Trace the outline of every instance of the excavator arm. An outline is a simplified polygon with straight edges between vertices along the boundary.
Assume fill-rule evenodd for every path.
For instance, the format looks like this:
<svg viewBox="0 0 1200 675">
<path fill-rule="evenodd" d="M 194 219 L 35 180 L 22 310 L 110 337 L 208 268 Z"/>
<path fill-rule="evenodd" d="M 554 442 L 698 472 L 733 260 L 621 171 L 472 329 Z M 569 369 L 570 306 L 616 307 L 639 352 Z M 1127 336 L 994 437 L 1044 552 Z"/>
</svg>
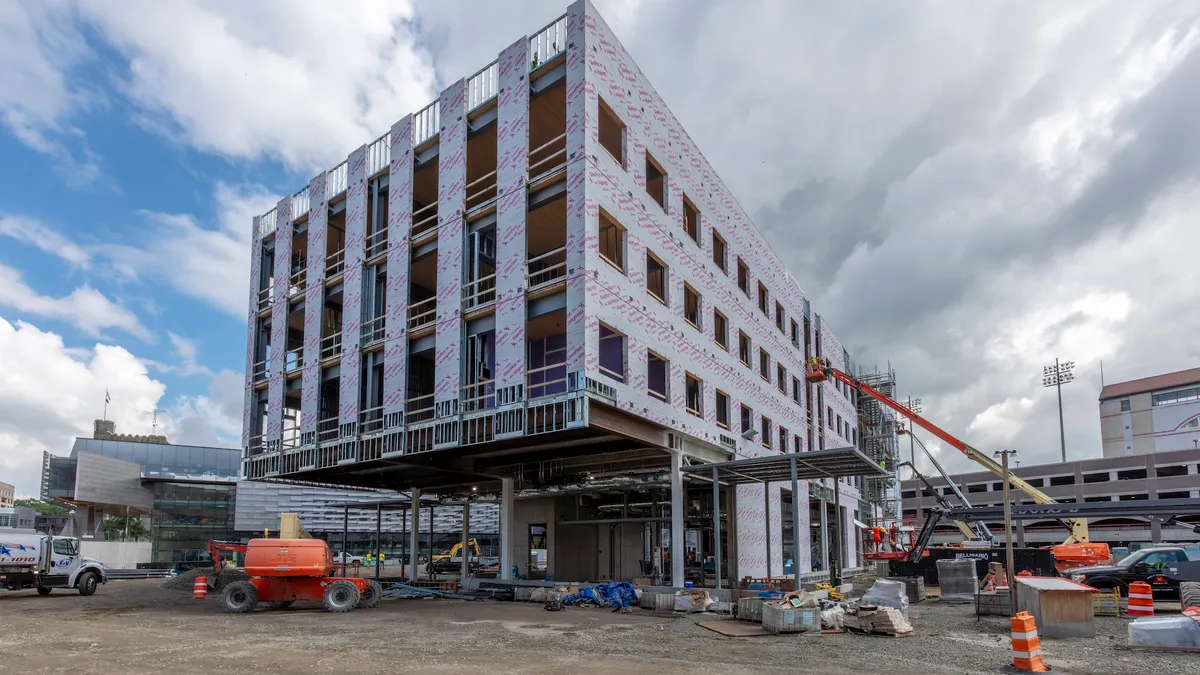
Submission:
<svg viewBox="0 0 1200 675">
<path fill-rule="evenodd" d="M 1005 472 L 1002 465 L 989 456 L 965 443 L 882 392 L 831 366 L 826 358 L 816 357 L 807 364 L 806 381 L 817 383 L 830 380 L 840 381 L 863 394 L 869 395 L 924 429 L 948 445 L 956 449 L 997 476 L 1008 481 L 1012 486 L 1029 496 L 1038 504 L 1054 504 L 1053 499 L 1011 472 Z M 1064 544 L 1089 544 L 1087 519 L 1075 518 L 1068 522 L 1070 533 Z"/>
</svg>

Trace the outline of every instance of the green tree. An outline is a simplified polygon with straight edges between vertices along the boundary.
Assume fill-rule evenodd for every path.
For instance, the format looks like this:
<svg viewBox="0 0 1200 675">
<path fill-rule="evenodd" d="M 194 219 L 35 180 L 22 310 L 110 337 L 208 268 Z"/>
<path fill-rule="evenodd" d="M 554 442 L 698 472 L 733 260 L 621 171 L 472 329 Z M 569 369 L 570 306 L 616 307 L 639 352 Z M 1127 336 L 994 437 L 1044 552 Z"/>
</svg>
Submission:
<svg viewBox="0 0 1200 675">
<path fill-rule="evenodd" d="M 149 532 L 143 520 L 135 516 L 109 516 L 104 519 L 102 525 L 106 539 L 112 541 L 124 541 L 128 540 L 137 541 L 148 536 Z"/>
<path fill-rule="evenodd" d="M 69 509 L 63 506 L 38 499 L 32 498 L 22 498 L 14 500 L 14 505 L 33 508 L 40 515 L 53 515 L 55 516 L 68 515 Z"/>
<path fill-rule="evenodd" d="M 136 541 L 149 536 L 149 531 L 144 522 L 141 518 L 131 517 L 129 520 L 127 532 L 129 537 Z"/>
</svg>

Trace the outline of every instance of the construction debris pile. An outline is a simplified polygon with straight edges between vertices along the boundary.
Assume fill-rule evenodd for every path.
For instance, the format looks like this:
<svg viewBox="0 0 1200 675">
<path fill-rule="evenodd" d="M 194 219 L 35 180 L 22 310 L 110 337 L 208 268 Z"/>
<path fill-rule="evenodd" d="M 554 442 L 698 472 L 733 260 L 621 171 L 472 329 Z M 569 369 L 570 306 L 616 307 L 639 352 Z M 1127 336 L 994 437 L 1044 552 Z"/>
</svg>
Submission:
<svg viewBox="0 0 1200 675">
<path fill-rule="evenodd" d="M 220 590 L 232 582 L 249 579 L 244 571 L 233 568 L 227 568 L 216 574 L 213 567 L 193 568 L 172 577 L 162 584 L 162 588 L 174 591 L 193 591 L 194 583 L 197 578 L 202 576 L 207 577 L 209 587 L 215 590 Z"/>
</svg>

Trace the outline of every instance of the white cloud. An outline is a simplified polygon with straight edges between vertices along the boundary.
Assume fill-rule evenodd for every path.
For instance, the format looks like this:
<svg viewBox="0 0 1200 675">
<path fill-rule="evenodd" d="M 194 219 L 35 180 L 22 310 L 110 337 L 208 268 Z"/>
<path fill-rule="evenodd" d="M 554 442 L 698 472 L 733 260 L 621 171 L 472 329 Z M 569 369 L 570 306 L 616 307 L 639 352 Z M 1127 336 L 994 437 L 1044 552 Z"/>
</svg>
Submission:
<svg viewBox="0 0 1200 675">
<path fill-rule="evenodd" d="M 19 216 L 0 216 L 0 235 L 9 237 L 23 243 L 31 245 L 46 253 L 61 258 L 75 267 L 88 268 L 91 262 L 90 253 L 83 247 L 36 220 Z"/>
<path fill-rule="evenodd" d="M 354 3 L 352 12 L 340 4 L 317 1 L 261 0 L 256 2 L 179 0 L 168 3 L 140 0 L 117 3 L 78 0 L 79 16 L 128 61 L 127 72 L 118 87 L 139 108 L 147 125 L 205 151 L 241 158 L 271 157 L 297 169 L 327 168 L 358 146 L 385 132 L 396 119 L 432 100 L 433 67 L 414 36 L 412 4 L 401 0 L 362 0 Z"/>
<path fill-rule="evenodd" d="M 219 182 L 215 191 L 217 222 L 215 228 L 204 227 L 192 215 L 145 212 L 149 227 L 140 247 L 132 245 L 104 245 L 102 250 L 119 272 L 130 278 L 166 282 L 182 295 L 204 302 L 240 319 L 247 316 L 250 266 L 250 231 L 253 217 L 268 211 L 279 199 L 257 186 L 232 187 Z"/>
<path fill-rule="evenodd" d="M 159 372 L 175 374 L 184 377 L 203 375 L 210 377 L 214 376 L 212 370 L 198 361 L 198 343 L 194 340 L 186 338 L 168 330 L 167 335 L 174 352 L 174 357 L 171 363 L 164 363 L 148 359 L 142 360 L 146 365 Z"/>
<path fill-rule="evenodd" d="M 168 391 L 163 383 L 151 377 L 144 362 L 122 346 L 98 344 L 88 348 L 67 346 L 59 335 L 24 322 L 12 322 L 0 317 L 0 410 L 6 411 L 0 418 L 0 478 L 16 485 L 19 494 L 37 495 L 39 488 L 42 451 L 64 456 L 69 454 L 75 436 L 91 436 L 94 420 L 102 418 L 106 389 L 111 395 L 106 417 L 116 423 L 118 433 L 149 434 L 152 430 L 152 412 L 160 408 Z M 235 446 L 240 435 L 243 376 L 226 370 L 211 378 L 207 395 L 179 397 L 158 414 L 158 430 L 173 442 Z"/>
<path fill-rule="evenodd" d="M 35 316 L 66 321 L 88 334 L 99 338 L 107 329 L 118 329 L 146 341 L 153 341 L 154 337 L 134 313 L 121 305 L 113 302 L 100 292 L 86 284 L 75 289 L 67 296 L 56 298 L 40 294 L 25 283 L 19 270 L 0 264 L 0 306 Z"/>
</svg>

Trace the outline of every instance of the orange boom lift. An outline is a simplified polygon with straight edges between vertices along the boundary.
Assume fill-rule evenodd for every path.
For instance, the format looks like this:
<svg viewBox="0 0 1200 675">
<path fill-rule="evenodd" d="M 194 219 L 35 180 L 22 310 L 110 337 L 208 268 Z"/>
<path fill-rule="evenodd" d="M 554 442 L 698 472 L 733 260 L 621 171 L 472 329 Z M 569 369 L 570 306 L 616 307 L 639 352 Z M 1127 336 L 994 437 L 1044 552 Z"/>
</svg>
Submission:
<svg viewBox="0 0 1200 675">
<path fill-rule="evenodd" d="M 918 425 L 948 445 L 956 449 L 997 476 L 1007 480 L 1012 486 L 1028 495 L 1038 504 L 1056 504 L 1053 499 L 1011 472 L 1005 472 L 1002 465 L 983 453 L 965 443 L 882 392 L 831 366 L 827 358 L 814 356 L 806 366 L 806 381 L 816 383 L 832 380 L 840 381 L 861 393 L 872 397 L 911 421 L 912 425 Z M 1052 553 L 1059 562 L 1070 561 L 1071 566 L 1103 564 L 1109 560 L 1111 553 L 1106 543 L 1090 543 L 1087 520 L 1082 518 L 1072 518 L 1067 523 L 1070 532 L 1063 544 L 1051 547 Z"/>
<path fill-rule="evenodd" d="M 357 578 L 334 577 L 335 565 L 332 553 L 325 541 L 317 539 L 287 539 L 255 538 L 245 544 L 210 540 L 208 548 L 218 574 L 221 569 L 220 550 L 233 551 L 245 554 L 245 571 L 250 579 L 231 583 L 224 588 L 221 600 L 224 611 L 232 613 L 251 612 L 260 602 L 271 603 L 274 608 L 285 609 L 297 600 L 321 601 L 330 612 L 345 612 L 358 607 L 371 608 L 378 604 L 382 596 L 382 588 L 373 580 Z"/>
</svg>

